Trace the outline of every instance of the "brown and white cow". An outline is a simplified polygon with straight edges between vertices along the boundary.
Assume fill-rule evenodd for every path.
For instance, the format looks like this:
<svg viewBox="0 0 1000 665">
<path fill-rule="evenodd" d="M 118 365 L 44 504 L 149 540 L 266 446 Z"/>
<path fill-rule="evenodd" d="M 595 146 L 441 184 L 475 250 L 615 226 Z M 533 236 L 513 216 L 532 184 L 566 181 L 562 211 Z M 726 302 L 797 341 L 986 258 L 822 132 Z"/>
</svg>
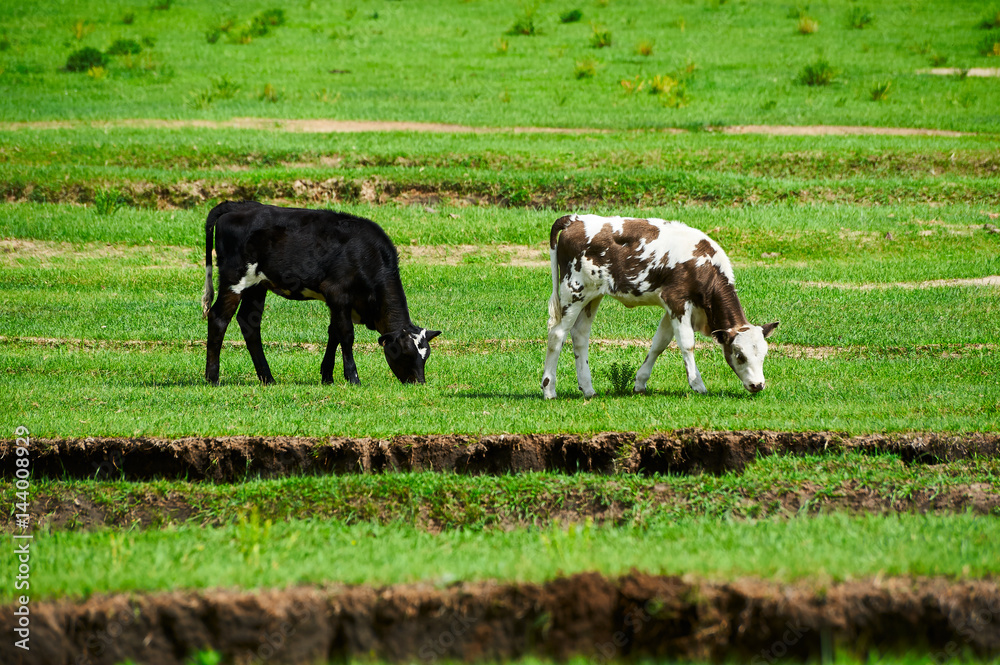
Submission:
<svg viewBox="0 0 1000 665">
<path fill-rule="evenodd" d="M 588 360 L 589 332 L 602 297 L 610 296 L 631 308 L 640 305 L 659 306 L 665 310 L 645 360 L 636 374 L 634 392 L 644 393 L 655 361 L 674 338 L 681 350 L 690 387 L 701 394 L 707 392 L 694 358 L 695 330 L 713 338 L 723 347 L 725 358 L 747 390 L 754 394 L 764 389 L 763 361 L 769 348 L 765 339 L 778 325 L 777 321 L 760 327 L 748 323 L 736 293 L 731 263 L 719 245 L 700 231 L 674 221 L 569 214 L 555 221 L 550 232 L 550 249 L 553 289 L 549 305 L 549 334 L 542 386 L 545 399 L 556 397 L 556 369 L 559 355 L 567 334 L 571 332 L 579 387 L 587 398 L 595 396 Z"/>
</svg>

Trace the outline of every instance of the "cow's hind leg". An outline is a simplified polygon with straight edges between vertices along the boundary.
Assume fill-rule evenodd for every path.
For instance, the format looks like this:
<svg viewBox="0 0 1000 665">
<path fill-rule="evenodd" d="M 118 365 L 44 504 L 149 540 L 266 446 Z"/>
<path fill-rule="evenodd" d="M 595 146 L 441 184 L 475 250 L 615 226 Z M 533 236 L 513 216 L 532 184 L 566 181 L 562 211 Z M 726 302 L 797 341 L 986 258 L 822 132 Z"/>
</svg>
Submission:
<svg viewBox="0 0 1000 665">
<path fill-rule="evenodd" d="M 263 349 L 260 328 L 267 290 L 259 285 L 242 291 L 242 299 L 236 317 L 245 341 L 259 380 L 264 384 L 273 384 L 274 380 L 265 357 Z"/>
<path fill-rule="evenodd" d="M 586 304 L 571 330 L 578 384 L 585 397 L 590 398 L 594 396 L 595 392 L 593 388 L 588 356 L 589 344 L 589 337 L 593 321 L 601 301 L 601 297 L 597 297 Z"/>
<path fill-rule="evenodd" d="M 670 343 L 674 335 L 673 326 L 669 312 L 666 312 L 663 316 L 653 337 L 649 351 L 644 362 L 637 372 L 635 379 L 634 392 L 639 393 L 644 393 L 654 365 L 658 358 Z"/>
<path fill-rule="evenodd" d="M 226 330 L 241 300 L 240 294 L 232 292 L 229 286 L 225 287 L 220 283 L 219 294 L 214 304 L 209 310 L 207 320 L 207 353 L 205 377 L 207 381 L 215 385 L 219 384 L 219 369 L 221 349 Z"/>
<path fill-rule="evenodd" d="M 552 399 L 556 397 L 556 372 L 560 353 L 567 336 L 583 310 L 583 302 L 577 302 L 569 306 L 560 321 L 551 323 L 548 334 L 547 349 L 542 384 L 543 394 L 546 399 Z"/>
<path fill-rule="evenodd" d="M 698 393 L 705 394 L 707 390 L 695 362 L 694 352 L 695 340 L 695 332 L 691 323 L 691 307 L 689 303 L 684 314 L 680 319 L 671 319 L 674 330 L 674 335 L 681 351 L 690 387 Z"/>
</svg>

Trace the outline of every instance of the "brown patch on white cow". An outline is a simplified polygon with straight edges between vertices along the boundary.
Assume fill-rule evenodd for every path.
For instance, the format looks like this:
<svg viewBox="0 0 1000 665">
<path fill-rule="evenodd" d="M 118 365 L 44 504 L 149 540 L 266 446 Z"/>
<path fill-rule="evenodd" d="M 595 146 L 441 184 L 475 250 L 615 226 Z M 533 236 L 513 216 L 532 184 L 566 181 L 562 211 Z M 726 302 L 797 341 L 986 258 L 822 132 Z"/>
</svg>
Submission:
<svg viewBox="0 0 1000 665">
<path fill-rule="evenodd" d="M 698 242 L 693 251 L 692 254 L 695 258 L 701 257 L 712 258 L 716 253 L 715 249 L 707 239 L 703 239 Z"/>
<path fill-rule="evenodd" d="M 627 219 L 622 222 L 620 231 L 615 230 L 611 223 L 606 223 L 593 237 L 583 253 L 594 265 L 607 270 L 613 280 L 614 292 L 639 296 L 641 292 L 636 282 L 640 274 L 649 264 L 642 257 L 643 248 L 659 237 L 659 230 L 647 221 L 638 219 Z"/>
</svg>

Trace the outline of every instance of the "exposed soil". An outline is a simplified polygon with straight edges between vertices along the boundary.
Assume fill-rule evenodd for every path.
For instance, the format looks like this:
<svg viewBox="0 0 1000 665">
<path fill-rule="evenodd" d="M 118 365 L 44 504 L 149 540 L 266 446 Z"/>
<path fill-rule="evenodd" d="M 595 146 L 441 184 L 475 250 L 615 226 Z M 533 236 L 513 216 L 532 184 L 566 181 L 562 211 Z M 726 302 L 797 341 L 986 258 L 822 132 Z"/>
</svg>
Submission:
<svg viewBox="0 0 1000 665">
<path fill-rule="evenodd" d="M 761 134 L 783 136 L 815 136 L 868 135 L 915 136 L 937 136 L 950 137 L 969 136 L 969 133 L 947 130 L 861 126 L 839 126 L 831 125 L 809 126 L 738 125 L 719 127 L 714 130 L 728 134 Z"/>
<path fill-rule="evenodd" d="M 430 661 L 499 662 L 533 655 L 561 660 L 578 655 L 600 662 L 644 659 L 760 662 L 818 660 L 835 652 L 862 658 L 920 649 L 940 662 L 957 653 L 995 658 L 1000 652 L 1000 586 L 993 580 L 955 581 L 937 578 L 876 578 L 832 584 L 782 584 L 754 579 L 725 583 L 634 572 L 616 579 L 588 572 L 540 583 L 462 582 L 443 588 L 424 583 L 383 587 L 337 585 L 256 591 L 221 590 L 101 595 L 85 600 L 31 601 L 31 651 L 16 649 L 13 638 L 0 641 L 0 660 L 11 665 L 60 665 L 78 662 L 112 665 L 128 659 L 148 665 L 178 665 L 193 653 L 211 647 L 227 662 L 313 663 L 356 660 L 402 662 Z M 0 631 L 9 636 L 17 625 L 12 604 L 0 609 Z"/>
<path fill-rule="evenodd" d="M 250 477 L 278 477 L 307 474 L 379 473 L 418 471 L 445 471 L 464 474 L 499 474 L 528 471 L 619 473 L 739 473 L 759 456 L 840 454 L 848 451 L 898 454 L 905 463 L 934 463 L 1000 455 L 1000 434 L 975 433 L 961 434 L 927 433 L 850 436 L 833 432 L 711 431 L 685 429 L 639 438 L 634 432 L 602 433 L 588 438 L 573 434 L 494 435 L 478 437 L 462 435 L 399 436 L 389 439 L 331 437 L 327 439 L 284 437 L 193 437 L 177 439 L 137 438 L 33 439 L 32 471 L 36 478 L 109 478 L 135 481 L 160 478 L 238 482 Z M 0 461 L 13 456 L 14 440 L 0 440 Z M 13 464 L 3 464 L 3 478 L 12 479 Z"/>
<path fill-rule="evenodd" d="M 941 279 L 916 282 L 874 283 L 854 284 L 806 281 L 798 283 L 804 286 L 866 291 L 881 289 L 899 288 L 904 289 L 922 289 L 961 286 L 986 287 L 1000 287 L 1000 276 L 995 275 L 979 278 L 955 279 Z"/>
<path fill-rule="evenodd" d="M 625 499 L 604 500 L 585 490 L 577 489 L 519 497 L 516 508 L 507 501 L 477 503 L 474 518 L 466 518 L 463 510 L 449 510 L 445 516 L 439 506 L 420 505 L 415 515 L 410 506 L 400 506 L 398 496 L 338 496 L 338 502 L 323 500 L 291 509 L 287 504 L 258 506 L 261 519 L 283 520 L 314 518 L 351 522 L 361 519 L 386 524 L 402 520 L 434 533 L 452 528 L 477 527 L 506 530 L 558 523 L 585 523 L 620 525 L 641 521 L 653 511 L 665 510 L 675 514 L 698 515 L 708 510 L 723 512 L 699 491 L 658 483 Z M 744 488 L 728 489 L 726 500 L 734 502 L 724 514 L 735 519 L 792 516 L 836 511 L 857 514 L 917 513 L 949 514 L 971 512 L 982 515 L 1000 515 L 1000 491 L 986 482 L 919 489 L 903 494 L 884 487 L 872 488 L 853 480 L 833 487 L 809 483 L 788 486 L 757 493 Z M 245 513 L 232 510 L 224 512 L 197 490 L 164 493 L 141 491 L 110 501 L 91 490 L 73 488 L 49 492 L 37 489 L 32 493 L 31 520 L 36 529 L 71 530 L 158 528 L 173 524 L 190 523 L 213 527 L 231 523 Z M 0 513 L 0 532 L 15 532 L 14 516 Z M 462 498 L 445 495 L 434 498 L 450 508 L 461 504 Z"/>
<path fill-rule="evenodd" d="M 942 76 L 956 76 L 979 77 L 1000 77 L 1000 68 L 971 68 L 967 69 L 953 68 L 932 68 L 917 70 L 917 74 L 926 74 Z"/>
<path fill-rule="evenodd" d="M 541 133 L 564 134 L 606 133 L 613 130 L 594 128 L 521 127 L 478 127 L 454 124 L 399 121 L 369 121 L 314 119 L 233 118 L 227 121 L 146 119 L 125 119 L 94 121 L 45 121 L 0 123 L 0 131 L 16 131 L 24 129 L 63 129 L 79 127 L 111 128 L 118 127 L 155 128 L 171 129 L 188 128 L 274 130 L 305 133 L 411 132 L 440 133 Z M 797 135 L 809 136 L 826 135 L 967 136 L 969 133 L 935 129 L 821 125 L 803 126 L 744 125 L 715 127 L 713 131 L 738 134 Z M 667 133 L 687 133 L 682 129 L 669 128 L 655 131 Z M 968 76 L 986 75 L 984 70 L 968 70 Z M 928 70 L 932 73 L 940 73 L 936 70 Z M 941 73 L 953 73 L 943 69 Z"/>
</svg>

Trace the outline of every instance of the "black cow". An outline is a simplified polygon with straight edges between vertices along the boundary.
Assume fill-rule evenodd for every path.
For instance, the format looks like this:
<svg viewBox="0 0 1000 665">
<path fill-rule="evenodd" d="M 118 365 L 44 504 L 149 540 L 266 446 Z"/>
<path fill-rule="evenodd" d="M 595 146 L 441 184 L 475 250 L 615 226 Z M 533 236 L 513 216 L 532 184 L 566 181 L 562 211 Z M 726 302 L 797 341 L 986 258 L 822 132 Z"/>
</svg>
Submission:
<svg viewBox="0 0 1000 665">
<path fill-rule="evenodd" d="M 396 248 L 382 229 L 370 220 L 332 211 L 284 208 L 246 201 L 221 203 L 209 212 L 206 222 L 206 277 L 203 308 L 208 324 L 206 379 L 217 386 L 219 379 L 219 358 L 225 332 L 234 312 L 261 383 L 274 383 L 261 343 L 260 324 L 267 290 L 292 300 L 319 300 L 326 303 L 330 311 L 329 339 L 320 369 L 323 383 L 332 383 L 337 345 L 342 347 L 345 378 L 352 383 L 360 383 L 353 355 L 354 322 L 380 332 L 379 341 L 391 370 L 403 383 L 424 383 L 424 367 L 431 351 L 428 342 L 441 332 L 418 327 L 411 322 L 400 277 Z M 213 295 L 212 265 L 213 229 L 219 274 L 219 296 L 210 308 Z"/>
</svg>

